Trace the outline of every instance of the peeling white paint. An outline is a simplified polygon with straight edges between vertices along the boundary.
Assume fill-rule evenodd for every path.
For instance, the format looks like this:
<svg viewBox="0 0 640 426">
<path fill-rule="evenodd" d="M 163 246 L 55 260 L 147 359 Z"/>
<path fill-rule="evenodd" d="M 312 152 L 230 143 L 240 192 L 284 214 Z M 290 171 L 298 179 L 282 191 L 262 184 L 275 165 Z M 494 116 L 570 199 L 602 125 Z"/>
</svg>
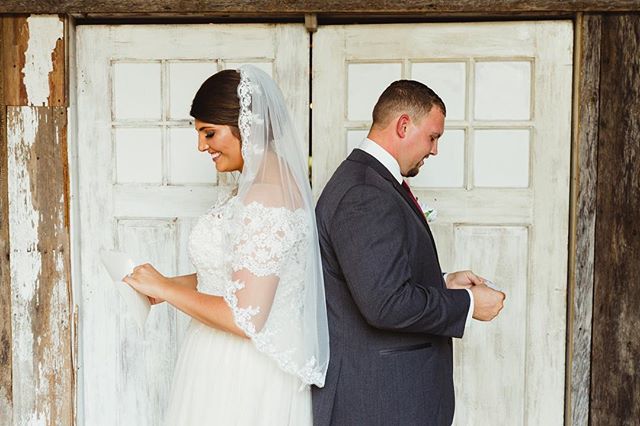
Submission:
<svg viewBox="0 0 640 426">
<path fill-rule="evenodd" d="M 38 120 L 37 111 L 29 106 L 9 110 L 7 132 L 8 154 L 9 224 L 9 236 L 11 249 L 10 268 L 12 280 L 12 307 L 13 353 L 12 357 L 13 391 L 13 416 L 16 424 L 38 424 L 33 418 L 36 404 L 36 394 L 34 390 L 34 373 L 33 356 L 34 338 L 32 330 L 32 318 L 28 315 L 30 303 L 37 289 L 41 263 L 41 256 L 37 249 L 38 241 L 37 231 L 39 215 L 32 202 L 31 178 L 28 172 L 28 166 L 31 159 L 31 150 L 35 142 Z"/>
<path fill-rule="evenodd" d="M 33 150 L 39 125 L 38 109 L 33 107 L 9 107 L 7 117 L 9 213 L 9 236 L 12 253 L 10 260 L 10 268 L 12 279 L 12 312 L 13 346 L 12 367 L 13 399 L 12 416 L 16 425 L 29 425 L 62 424 L 68 417 L 65 411 L 68 390 L 72 388 L 70 369 L 72 363 L 64 356 L 68 351 L 68 343 L 62 331 L 70 328 L 70 319 L 66 311 L 69 306 L 65 268 L 64 252 L 54 249 L 53 257 L 56 279 L 52 290 L 45 300 L 37 300 L 43 258 L 38 249 L 38 225 L 44 218 L 33 201 L 32 185 L 33 165 L 36 161 Z M 32 314 L 34 302 L 41 305 L 42 312 L 48 312 L 48 317 L 51 322 L 42 334 L 34 335 Z M 59 208 L 52 219 L 59 224 L 64 223 L 64 209 Z M 0 409 L 9 402 L 0 398 Z M 56 134 L 55 145 L 60 141 Z M 59 202 L 64 203 L 64 195 Z"/>
<path fill-rule="evenodd" d="M 38 238 L 37 228 L 39 220 L 39 213 L 32 204 L 31 178 L 28 172 L 28 165 L 31 160 L 31 150 L 36 138 L 36 132 L 39 125 L 37 111 L 29 107 L 19 108 L 19 114 L 13 114 L 9 111 L 7 131 L 8 155 L 9 226 L 10 245 L 12 249 L 11 264 L 11 273 L 14 284 L 14 299 L 29 300 L 33 297 L 36 289 L 36 282 L 41 262 L 40 255 L 37 250 Z M 22 119 L 18 119 L 17 115 L 21 115 Z"/>
<path fill-rule="evenodd" d="M 25 65 L 22 71 L 24 75 L 24 84 L 26 89 L 28 101 L 30 105 L 39 106 L 47 105 L 47 99 L 50 93 L 49 82 L 49 74 L 53 69 L 52 53 L 55 48 L 57 40 L 62 38 L 64 29 L 63 23 L 57 15 L 31 15 L 27 20 L 29 31 L 29 38 L 27 48 L 25 55 Z"/>
</svg>

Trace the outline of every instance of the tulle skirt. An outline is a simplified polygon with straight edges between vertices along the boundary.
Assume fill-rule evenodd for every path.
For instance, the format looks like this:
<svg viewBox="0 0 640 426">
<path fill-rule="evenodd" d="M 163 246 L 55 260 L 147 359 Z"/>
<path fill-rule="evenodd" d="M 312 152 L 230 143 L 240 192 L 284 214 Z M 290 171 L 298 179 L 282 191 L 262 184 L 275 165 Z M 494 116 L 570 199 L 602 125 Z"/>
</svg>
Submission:
<svg viewBox="0 0 640 426">
<path fill-rule="evenodd" d="M 312 424 L 311 392 L 308 387 L 302 388 L 298 378 L 281 370 L 274 361 L 258 351 L 250 340 L 214 329 L 192 319 L 188 329 L 177 361 L 166 419 L 166 426 L 181 425 L 245 425 L 304 426 Z"/>
</svg>

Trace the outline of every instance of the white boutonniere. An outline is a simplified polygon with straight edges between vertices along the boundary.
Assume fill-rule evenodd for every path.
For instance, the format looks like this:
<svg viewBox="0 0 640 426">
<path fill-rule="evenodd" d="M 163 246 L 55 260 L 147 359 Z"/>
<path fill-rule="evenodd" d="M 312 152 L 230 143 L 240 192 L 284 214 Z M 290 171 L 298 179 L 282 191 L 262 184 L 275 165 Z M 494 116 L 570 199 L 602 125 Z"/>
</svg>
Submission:
<svg viewBox="0 0 640 426">
<path fill-rule="evenodd" d="M 425 217 L 428 223 L 432 223 L 436 221 L 437 217 L 437 210 L 434 208 L 423 202 L 418 201 L 418 202 Z"/>
</svg>

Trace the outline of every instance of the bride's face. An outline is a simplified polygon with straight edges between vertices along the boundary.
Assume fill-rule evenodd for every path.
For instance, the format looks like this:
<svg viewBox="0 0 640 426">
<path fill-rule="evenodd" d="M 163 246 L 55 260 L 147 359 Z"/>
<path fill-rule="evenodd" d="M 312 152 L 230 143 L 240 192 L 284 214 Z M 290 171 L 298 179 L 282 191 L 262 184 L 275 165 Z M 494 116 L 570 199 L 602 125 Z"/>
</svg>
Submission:
<svg viewBox="0 0 640 426">
<path fill-rule="evenodd" d="M 198 136 L 198 150 L 202 152 L 206 152 L 210 154 L 213 161 L 218 172 L 242 171 L 243 166 L 243 162 L 240 139 L 233 133 L 231 127 L 226 125 L 218 125 L 201 121 L 196 119 L 194 123 Z"/>
</svg>

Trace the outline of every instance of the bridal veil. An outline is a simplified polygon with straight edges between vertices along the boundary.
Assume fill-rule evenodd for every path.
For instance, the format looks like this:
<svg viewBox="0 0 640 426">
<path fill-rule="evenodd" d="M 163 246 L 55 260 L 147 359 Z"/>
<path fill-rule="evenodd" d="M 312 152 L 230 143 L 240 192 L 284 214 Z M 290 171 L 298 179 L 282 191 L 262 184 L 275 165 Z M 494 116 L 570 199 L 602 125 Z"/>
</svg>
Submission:
<svg viewBox="0 0 640 426">
<path fill-rule="evenodd" d="M 243 66 L 238 70 L 241 76 L 237 94 L 240 102 L 239 126 L 244 164 L 232 210 L 226 242 L 225 265 L 231 278 L 226 284 L 224 297 L 233 311 L 235 322 L 253 342 L 258 350 L 270 357 L 284 370 L 299 377 L 304 384 L 323 386 L 329 359 L 329 341 L 320 252 L 315 218 L 313 197 L 310 189 L 306 157 L 300 150 L 299 139 L 279 88 L 267 74 L 253 66 Z"/>
</svg>

